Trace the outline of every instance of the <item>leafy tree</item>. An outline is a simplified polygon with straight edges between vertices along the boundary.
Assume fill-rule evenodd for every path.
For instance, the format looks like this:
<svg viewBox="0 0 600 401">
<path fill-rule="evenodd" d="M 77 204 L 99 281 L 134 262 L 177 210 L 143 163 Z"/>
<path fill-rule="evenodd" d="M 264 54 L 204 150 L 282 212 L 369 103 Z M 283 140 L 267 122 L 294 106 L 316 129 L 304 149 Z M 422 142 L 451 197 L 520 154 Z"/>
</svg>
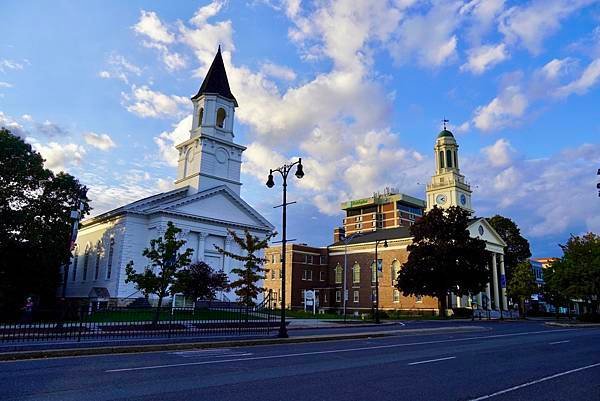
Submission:
<svg viewBox="0 0 600 401">
<path fill-rule="evenodd" d="M 44 168 L 42 156 L 20 138 L 1 127 L 0 132 L 0 310 L 6 316 L 14 316 L 21 307 L 26 296 L 33 296 L 41 306 L 50 306 L 54 304 L 57 289 L 60 284 L 61 267 L 68 263 L 71 255 L 69 247 L 72 223 L 70 214 L 82 201 L 83 207 L 82 217 L 89 213 L 88 199 L 85 195 L 87 189 L 72 176 L 62 172 L 55 174 L 51 170 Z"/>
<path fill-rule="evenodd" d="M 591 305 L 592 313 L 598 313 L 598 302 L 600 299 L 600 236 L 591 232 L 581 236 L 571 236 L 565 245 L 560 245 L 563 252 L 563 257 L 553 263 L 549 274 L 545 273 L 545 279 L 549 290 L 558 294 L 562 297 L 568 299 L 580 299 Z"/>
<path fill-rule="evenodd" d="M 513 270 L 518 265 L 527 261 L 531 256 L 530 246 L 528 240 L 523 237 L 517 224 L 510 219 L 499 215 L 495 215 L 487 220 L 507 244 L 504 254 L 505 271 L 507 280 L 510 284 Z"/>
<path fill-rule="evenodd" d="M 539 292 L 539 289 L 536 282 L 534 274 L 528 261 L 520 262 L 513 270 L 513 274 L 508 284 L 507 292 L 509 296 L 518 301 L 521 316 L 525 316 L 526 311 L 525 308 L 525 300 L 531 297 L 532 294 Z"/>
<path fill-rule="evenodd" d="M 126 283 L 131 282 L 135 283 L 136 287 L 146 298 L 151 294 L 158 296 L 158 301 L 154 324 L 158 321 L 163 299 L 168 293 L 169 287 L 175 283 L 177 274 L 182 268 L 189 265 L 191 256 L 193 249 L 188 248 L 183 253 L 179 253 L 180 248 L 187 242 L 185 240 L 177 238 L 177 234 L 182 231 L 169 221 L 164 236 L 150 240 L 150 248 L 145 248 L 142 254 L 149 259 L 150 264 L 144 268 L 143 273 L 137 273 L 134 268 L 134 262 L 130 261 L 126 266 Z"/>
<path fill-rule="evenodd" d="M 243 252 L 243 254 L 236 254 L 225 250 L 215 245 L 215 248 L 223 255 L 244 263 L 243 267 L 235 268 L 231 271 L 240 278 L 232 282 L 229 286 L 234 289 L 237 296 L 241 299 L 241 303 L 249 307 L 255 305 L 255 300 L 259 294 L 263 292 L 264 288 L 258 287 L 257 282 L 265 278 L 263 274 L 265 270 L 262 266 L 267 260 L 258 255 L 262 250 L 268 247 L 268 242 L 276 233 L 271 233 L 262 239 L 253 235 L 246 229 L 244 233 L 244 237 L 240 237 L 233 230 L 227 230 L 235 242 Z"/>
<path fill-rule="evenodd" d="M 176 280 L 171 289 L 171 293 L 183 293 L 185 296 L 195 300 L 199 299 L 210 300 L 215 300 L 217 291 L 223 291 L 228 289 L 229 285 L 227 274 L 223 271 L 215 271 L 209 265 L 204 262 L 197 262 L 183 269 L 176 273 Z"/>
<path fill-rule="evenodd" d="M 563 306 L 569 307 L 569 298 L 563 294 L 564 283 L 562 282 L 564 279 L 564 275 L 556 271 L 557 266 L 553 263 L 544 270 L 544 283 L 542 291 L 545 301 L 555 307 L 556 317 L 558 320 L 560 312 L 560 307 Z"/>
<path fill-rule="evenodd" d="M 447 301 L 447 296 L 450 291 L 460 296 L 481 292 L 490 280 L 490 273 L 486 267 L 488 257 L 483 240 L 471 237 L 468 230 L 470 212 L 458 207 L 450 207 L 446 211 L 436 206 L 411 226 L 412 244 L 408 246 L 409 255 L 398 276 L 397 287 L 405 295 L 425 295 L 437 297 L 441 316 L 446 317 Z"/>
</svg>

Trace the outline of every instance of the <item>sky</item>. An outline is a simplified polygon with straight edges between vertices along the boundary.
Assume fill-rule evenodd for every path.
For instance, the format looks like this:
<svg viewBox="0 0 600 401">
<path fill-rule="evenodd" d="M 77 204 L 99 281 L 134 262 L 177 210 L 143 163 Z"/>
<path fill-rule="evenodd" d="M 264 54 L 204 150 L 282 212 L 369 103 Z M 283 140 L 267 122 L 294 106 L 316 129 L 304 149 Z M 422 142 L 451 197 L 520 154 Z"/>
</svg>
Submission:
<svg viewBox="0 0 600 401">
<path fill-rule="evenodd" d="M 288 238 L 322 247 L 332 242 L 334 227 L 342 225 L 341 201 L 366 197 L 388 186 L 424 200 L 425 185 L 434 173 L 433 145 L 445 117 L 458 142 L 461 171 L 473 188 L 473 205 L 477 216 L 503 215 L 514 220 L 531 244 L 534 257 L 560 256 L 559 244 L 586 231 L 600 232 L 600 200 L 596 186 L 600 161 L 600 0 L 377 0 L 274 0 L 144 1 L 92 0 L 84 2 L 3 0 L 0 12 L 7 17 L 0 26 L 0 124 L 26 140 L 45 157 L 47 168 L 72 173 L 88 186 L 94 215 L 143 197 L 174 188 L 177 155 L 173 146 L 189 137 L 193 96 L 198 89 L 220 44 L 232 91 L 238 101 L 234 131 L 235 141 L 247 147 L 242 168 L 242 197 L 279 228 L 281 185 L 269 190 L 264 184 L 269 169 L 301 156 L 306 170 L 304 179 L 289 178 L 288 199 L 299 202 L 288 209 Z"/>
</svg>

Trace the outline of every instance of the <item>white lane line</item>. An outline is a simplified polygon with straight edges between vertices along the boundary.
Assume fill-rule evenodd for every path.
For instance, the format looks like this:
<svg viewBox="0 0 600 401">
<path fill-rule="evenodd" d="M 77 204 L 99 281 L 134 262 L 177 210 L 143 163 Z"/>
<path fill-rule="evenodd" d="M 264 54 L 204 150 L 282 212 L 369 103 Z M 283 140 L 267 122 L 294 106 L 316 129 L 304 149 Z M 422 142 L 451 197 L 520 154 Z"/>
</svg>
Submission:
<svg viewBox="0 0 600 401">
<path fill-rule="evenodd" d="M 456 359 L 456 356 L 452 356 L 452 357 L 439 358 L 430 360 L 420 361 L 416 362 L 408 363 L 408 365 L 415 365 L 428 363 L 441 361 L 453 359 Z"/>
<path fill-rule="evenodd" d="M 550 342 L 549 345 L 553 345 L 557 344 L 568 343 L 571 341 L 569 340 L 564 340 L 562 341 Z"/>
<path fill-rule="evenodd" d="M 536 380 L 512 387 L 487 395 L 482 396 L 469 401 L 479 401 L 484 400 L 500 395 L 520 389 L 526 387 L 539 383 L 550 380 L 573 373 L 589 369 L 600 366 L 600 363 L 589 365 L 559 373 Z"/>
<path fill-rule="evenodd" d="M 292 357 L 314 355 L 351 352 L 369 350 L 395 348 L 419 345 L 437 344 L 441 343 L 470 341 L 482 339 L 488 339 L 538 334 L 545 334 L 568 331 L 573 331 L 578 329 L 561 329 L 549 331 L 547 330 L 539 331 L 514 333 L 485 336 L 466 337 L 462 338 L 442 340 L 436 340 L 419 342 L 363 347 L 317 351 L 298 353 L 262 356 L 247 358 L 240 358 L 210 361 L 203 361 L 184 363 L 147 366 L 106 370 L 105 373 L 145 370 L 175 367 L 212 364 L 243 361 L 286 358 Z"/>
</svg>

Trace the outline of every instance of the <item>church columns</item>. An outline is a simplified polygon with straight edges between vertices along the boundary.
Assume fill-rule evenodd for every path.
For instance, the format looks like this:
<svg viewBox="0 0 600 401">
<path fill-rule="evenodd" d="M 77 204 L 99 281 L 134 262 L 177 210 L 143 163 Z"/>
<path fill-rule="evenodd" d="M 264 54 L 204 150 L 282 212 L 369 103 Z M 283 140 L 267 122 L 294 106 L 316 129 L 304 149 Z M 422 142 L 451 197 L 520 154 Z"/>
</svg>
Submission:
<svg viewBox="0 0 600 401">
<path fill-rule="evenodd" d="M 491 300 L 490 283 L 488 283 L 485 290 L 487 299 L 487 310 L 491 310 Z"/>
<path fill-rule="evenodd" d="M 196 260 L 197 262 L 204 261 L 205 257 L 204 253 L 205 249 L 205 245 L 206 233 L 200 232 L 199 231 L 197 235 L 198 239 L 198 244 L 196 256 Z"/>
<path fill-rule="evenodd" d="M 500 304 L 498 286 L 497 264 L 496 255 L 495 253 L 492 253 L 492 283 L 493 287 L 494 305 L 494 309 L 499 309 Z"/>
<path fill-rule="evenodd" d="M 504 261 L 504 256 L 503 254 L 499 254 L 500 273 L 501 277 L 501 294 L 502 310 L 507 310 L 507 295 L 505 270 Z"/>
<path fill-rule="evenodd" d="M 231 235 L 228 234 L 225 238 L 224 243 L 224 250 L 227 252 L 233 252 L 233 247 L 234 241 Z M 223 268 L 224 270 L 228 275 L 231 271 L 231 263 L 232 259 L 223 255 L 224 260 L 223 261 Z"/>
</svg>

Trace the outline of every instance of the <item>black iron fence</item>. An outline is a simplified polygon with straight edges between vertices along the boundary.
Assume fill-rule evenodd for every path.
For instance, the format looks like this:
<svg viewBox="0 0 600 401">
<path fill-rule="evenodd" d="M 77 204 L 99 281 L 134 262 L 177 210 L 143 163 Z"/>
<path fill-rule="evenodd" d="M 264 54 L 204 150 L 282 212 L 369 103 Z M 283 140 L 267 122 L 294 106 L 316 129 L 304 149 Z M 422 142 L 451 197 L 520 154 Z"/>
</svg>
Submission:
<svg viewBox="0 0 600 401">
<path fill-rule="evenodd" d="M 30 316 L 24 316 L 19 320 L 0 322 L 0 342 L 26 342 L 64 340 L 79 341 L 90 340 L 158 337 L 168 338 L 182 336 L 223 335 L 249 335 L 270 334 L 278 325 L 276 316 L 269 307 L 271 300 L 267 297 L 264 302 L 252 308 L 233 302 L 202 303 L 193 308 L 175 308 L 171 307 L 153 308 L 97 308 L 88 305 L 52 310 L 34 310 Z"/>
</svg>

